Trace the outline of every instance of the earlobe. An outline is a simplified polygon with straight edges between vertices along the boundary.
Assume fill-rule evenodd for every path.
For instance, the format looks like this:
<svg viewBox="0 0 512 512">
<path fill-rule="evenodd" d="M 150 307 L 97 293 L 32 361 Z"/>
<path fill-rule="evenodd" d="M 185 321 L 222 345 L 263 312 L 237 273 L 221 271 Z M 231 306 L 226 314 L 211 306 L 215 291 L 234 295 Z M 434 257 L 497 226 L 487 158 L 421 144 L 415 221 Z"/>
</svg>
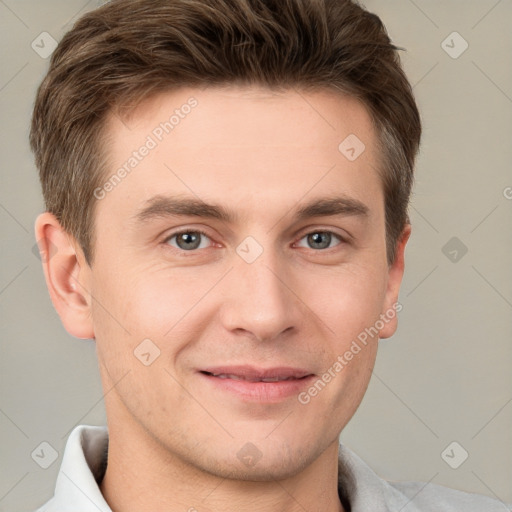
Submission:
<svg viewBox="0 0 512 512">
<path fill-rule="evenodd" d="M 404 272 L 405 262 L 405 248 L 411 234 L 411 226 L 408 222 L 405 226 L 397 242 L 395 257 L 394 262 L 389 266 L 388 275 L 388 281 L 382 314 L 385 321 L 385 325 L 380 331 L 379 338 L 383 339 L 391 337 L 396 331 L 398 324 L 397 312 L 401 310 L 398 300 L 400 288 Z"/>
<path fill-rule="evenodd" d="M 94 338 L 94 332 L 91 312 L 90 277 L 90 269 L 81 254 L 78 245 L 71 236 L 64 230 L 55 216 L 49 212 L 44 212 L 37 217 L 35 224 L 35 235 L 38 244 L 46 282 L 52 302 L 65 328 L 72 336 L 82 339 Z"/>
</svg>

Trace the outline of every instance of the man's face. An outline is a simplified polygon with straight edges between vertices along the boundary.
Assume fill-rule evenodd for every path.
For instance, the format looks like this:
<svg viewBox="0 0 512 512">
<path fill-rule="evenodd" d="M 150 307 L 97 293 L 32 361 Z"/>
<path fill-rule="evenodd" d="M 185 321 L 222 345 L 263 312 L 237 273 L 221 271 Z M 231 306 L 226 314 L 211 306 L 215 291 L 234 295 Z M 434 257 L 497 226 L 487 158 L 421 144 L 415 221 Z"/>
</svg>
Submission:
<svg viewBox="0 0 512 512">
<path fill-rule="evenodd" d="M 125 124 L 113 115 L 108 122 L 110 171 L 105 181 L 132 157 L 130 172 L 97 194 L 95 258 L 92 268 L 83 268 L 79 278 L 92 297 L 91 322 L 96 340 L 111 434 L 117 429 L 135 437 L 142 432 L 163 446 L 168 454 L 216 475 L 252 479 L 273 479 L 289 475 L 311 463 L 333 443 L 356 410 L 367 388 L 376 356 L 378 337 L 371 338 L 341 366 L 336 365 L 361 333 L 373 326 L 395 303 L 401 273 L 392 274 L 386 260 L 384 196 L 376 168 L 381 157 L 377 152 L 375 132 L 365 108 L 352 99 L 326 92 L 273 94 L 263 89 L 213 88 L 187 89 L 155 97 L 141 106 Z M 233 218 L 176 213 L 165 200 L 196 200 L 224 209 Z M 297 216 L 299 208 L 340 197 L 335 214 Z M 391 335 L 396 322 L 391 321 L 381 330 L 381 338 Z M 171 130 L 161 127 L 179 109 Z M 264 376 L 280 379 L 276 382 L 262 382 Z M 352 134 L 340 151 L 338 145 Z"/>
</svg>

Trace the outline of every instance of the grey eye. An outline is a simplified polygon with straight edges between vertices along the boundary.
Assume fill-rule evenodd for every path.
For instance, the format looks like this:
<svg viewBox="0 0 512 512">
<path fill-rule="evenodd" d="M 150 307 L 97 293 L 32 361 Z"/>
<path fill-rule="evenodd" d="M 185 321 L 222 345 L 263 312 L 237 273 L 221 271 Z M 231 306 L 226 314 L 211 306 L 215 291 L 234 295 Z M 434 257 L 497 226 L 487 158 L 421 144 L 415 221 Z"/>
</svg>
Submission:
<svg viewBox="0 0 512 512">
<path fill-rule="evenodd" d="M 204 232 L 198 231 L 189 230 L 174 234 L 167 238 L 166 241 L 170 245 L 179 249 L 186 251 L 190 251 L 202 248 L 205 248 L 204 243 L 201 247 L 201 238 L 204 237 L 208 239 L 208 237 Z M 175 239 L 175 244 L 170 242 Z M 206 248 L 208 245 L 206 243 Z"/>
<path fill-rule="evenodd" d="M 331 232 L 327 231 L 316 231 L 308 234 L 301 239 L 302 240 L 307 239 L 308 248 L 319 249 L 326 249 L 331 247 L 331 243 L 336 237 L 341 243 L 341 238 L 337 235 Z"/>
</svg>

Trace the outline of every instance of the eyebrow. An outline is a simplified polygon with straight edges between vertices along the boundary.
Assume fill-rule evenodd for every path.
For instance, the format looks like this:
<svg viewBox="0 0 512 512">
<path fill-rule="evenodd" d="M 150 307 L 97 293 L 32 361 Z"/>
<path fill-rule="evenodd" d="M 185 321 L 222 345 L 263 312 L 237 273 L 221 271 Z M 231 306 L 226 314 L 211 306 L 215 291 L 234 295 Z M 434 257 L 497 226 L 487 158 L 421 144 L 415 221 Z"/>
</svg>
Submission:
<svg viewBox="0 0 512 512">
<path fill-rule="evenodd" d="M 214 219 L 233 224 L 239 222 L 240 218 L 238 214 L 232 210 L 223 206 L 215 204 L 209 204 L 201 200 L 187 197 L 157 195 L 146 201 L 142 209 L 133 216 L 134 220 L 139 224 L 155 219 L 176 216 L 190 216 Z M 315 199 L 296 209 L 294 215 L 295 220 L 300 221 L 313 217 L 336 216 L 352 216 L 369 217 L 369 207 L 357 199 L 342 195 L 341 196 L 327 197 Z"/>
</svg>

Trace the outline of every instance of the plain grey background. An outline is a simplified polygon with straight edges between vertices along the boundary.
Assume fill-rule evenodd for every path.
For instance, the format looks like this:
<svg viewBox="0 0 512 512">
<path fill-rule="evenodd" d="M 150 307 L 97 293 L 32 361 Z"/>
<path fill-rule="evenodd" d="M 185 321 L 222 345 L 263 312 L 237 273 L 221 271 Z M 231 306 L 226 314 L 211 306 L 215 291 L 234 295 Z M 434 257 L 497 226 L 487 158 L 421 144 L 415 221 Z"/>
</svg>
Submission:
<svg viewBox="0 0 512 512">
<path fill-rule="evenodd" d="M 488 495 L 512 503 L 512 267 L 511 263 L 512 233 L 512 0 L 366 0 L 367 8 L 381 16 L 395 44 L 408 50 L 401 55 L 423 116 L 424 134 L 410 211 L 413 229 L 406 253 L 406 270 L 399 301 L 403 304 L 397 333 L 389 340 L 381 340 L 374 376 L 362 404 L 340 439 L 355 451 L 383 477 L 392 480 L 421 480 Z M 1 46 L 0 84 L 2 180 L 0 196 L 0 218 L 2 234 L 2 261 L 0 278 L 1 336 L 0 428 L 1 442 L 0 511 L 28 512 L 51 497 L 67 436 L 76 424 L 105 424 L 105 417 L 94 343 L 72 338 L 63 328 L 49 298 L 39 260 L 34 249 L 34 219 L 44 209 L 38 178 L 28 144 L 29 119 L 36 89 L 49 62 L 31 47 L 49 33 L 57 42 L 81 14 L 103 2 L 79 0 L 0 0 Z M 31 455 L 45 441 L 58 452 L 58 457 L 48 469 L 41 468 Z"/>
</svg>

